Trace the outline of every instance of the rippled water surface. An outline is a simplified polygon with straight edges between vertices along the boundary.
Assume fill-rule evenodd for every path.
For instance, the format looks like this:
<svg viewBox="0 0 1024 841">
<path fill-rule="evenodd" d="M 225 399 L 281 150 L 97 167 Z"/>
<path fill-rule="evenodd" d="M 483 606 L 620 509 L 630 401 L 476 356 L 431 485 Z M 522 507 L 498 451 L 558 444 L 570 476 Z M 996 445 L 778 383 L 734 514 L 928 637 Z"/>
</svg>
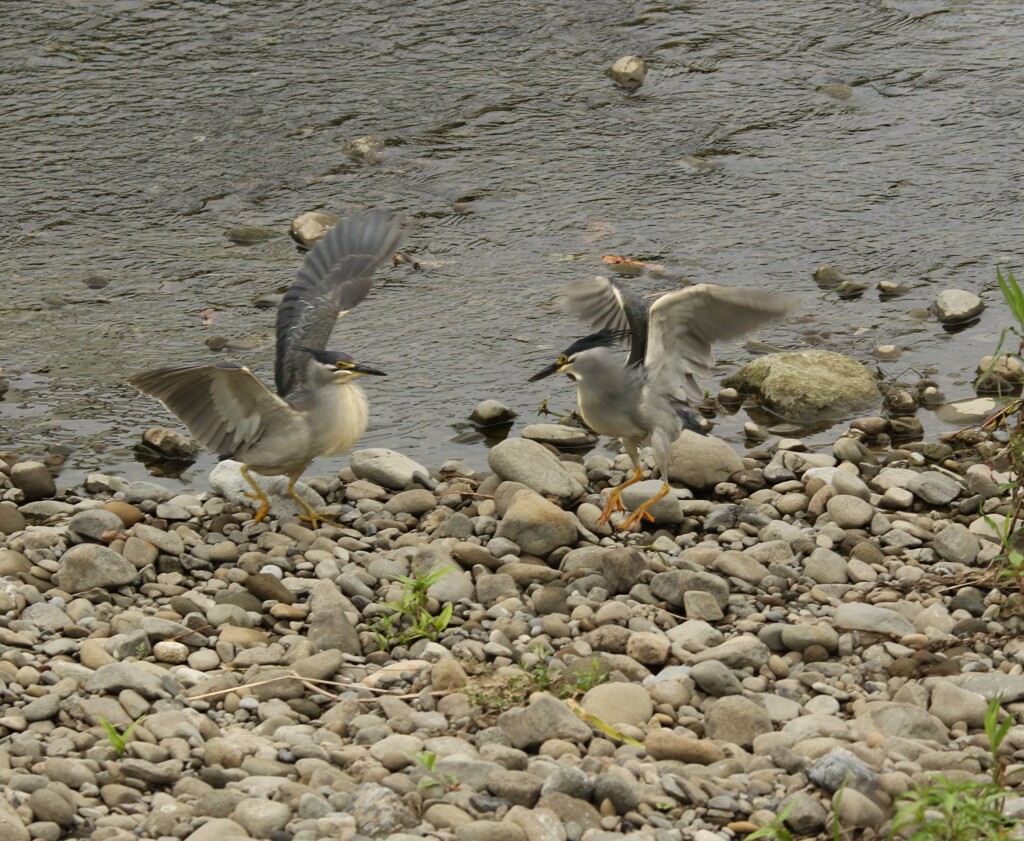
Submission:
<svg viewBox="0 0 1024 841">
<path fill-rule="evenodd" d="M 190 360 L 234 358 L 271 381 L 273 311 L 252 306 L 255 296 L 285 289 L 302 259 L 285 231 L 299 212 L 385 205 L 405 210 L 418 220 L 409 246 L 424 268 L 387 267 L 371 297 L 336 328 L 332 345 L 388 370 L 390 377 L 367 383 L 373 419 L 362 445 L 394 447 L 434 467 L 452 456 L 484 468 L 484 445 L 455 443 L 453 427 L 482 399 L 497 396 L 531 422 L 545 396 L 559 409 L 573 405 L 568 380 L 524 381 L 582 331 L 554 302 L 563 283 L 604 270 L 603 254 L 639 257 L 664 265 L 664 272 L 626 281 L 651 294 L 694 280 L 782 290 L 805 300 L 803 314 L 756 336 L 779 347 L 823 346 L 873 363 L 878 343 L 904 347 L 899 360 L 879 364 L 890 377 L 935 376 L 950 399 L 969 396 L 974 364 L 993 348 L 1004 319 L 994 266 L 1019 267 L 1024 4 L 1014 2 L 835 2 L 727 0 L 657 4 L 610 2 L 369 2 L 17 0 L 0 33 L 2 75 L 0 362 L 12 386 L 0 408 L 0 448 L 27 457 L 67 450 L 64 485 L 95 469 L 144 478 L 129 449 L 145 427 L 178 423 L 122 381 L 142 368 Z M 979 324 L 954 334 L 908 313 L 953 286 L 981 293 L 989 305 Z M 811 273 L 825 263 L 871 285 L 859 300 L 823 297 Z M 602 73 L 615 58 L 632 52 L 651 63 L 646 85 L 634 93 L 618 89 Z M 346 142 L 369 133 L 387 139 L 386 159 L 376 166 L 353 162 L 343 152 Z M 280 235 L 257 245 L 232 245 L 223 232 L 236 225 L 262 226 Z M 214 335 L 260 343 L 249 352 L 213 354 L 205 344 Z M 741 344 L 718 349 L 723 376 L 758 352 Z M 883 301 L 874 286 L 881 279 L 902 282 L 907 294 Z M 200 480 L 213 461 L 207 456 L 184 477 Z M 329 472 L 347 460 L 317 461 L 310 472 Z M 932 416 L 924 416 L 930 436 L 946 430 Z M 208 308 L 222 313 L 206 326 L 198 314 Z"/>
</svg>

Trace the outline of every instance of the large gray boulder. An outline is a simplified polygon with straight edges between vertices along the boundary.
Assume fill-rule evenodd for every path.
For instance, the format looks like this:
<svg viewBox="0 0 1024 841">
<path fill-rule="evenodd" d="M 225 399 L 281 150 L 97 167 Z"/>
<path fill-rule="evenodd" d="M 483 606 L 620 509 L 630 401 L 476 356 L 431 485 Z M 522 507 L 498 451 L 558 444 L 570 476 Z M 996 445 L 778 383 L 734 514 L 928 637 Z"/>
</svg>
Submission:
<svg viewBox="0 0 1024 841">
<path fill-rule="evenodd" d="M 577 530 L 575 518 L 555 504 L 528 489 L 523 489 L 517 493 L 497 528 L 496 537 L 506 538 L 519 546 L 522 551 L 538 557 L 545 557 L 557 548 L 573 545 L 577 537 Z"/>
<path fill-rule="evenodd" d="M 869 368 L 848 356 L 829 351 L 815 349 L 771 354 L 756 360 L 725 380 L 724 385 L 755 396 L 766 409 L 791 422 L 805 424 L 841 418 L 876 406 L 881 398 L 875 377 Z"/>
<path fill-rule="evenodd" d="M 670 482 L 682 484 L 689 488 L 708 489 L 727 479 L 735 473 L 743 470 L 743 462 L 728 443 L 718 437 L 701 435 L 690 430 L 684 430 L 672 445 L 669 454 L 668 477 Z"/>
<path fill-rule="evenodd" d="M 499 443 L 489 451 L 488 461 L 490 468 L 502 480 L 520 482 L 545 497 L 554 497 L 562 504 L 574 501 L 584 494 L 584 489 L 552 452 L 537 442 L 521 438 L 510 438 Z"/>
<path fill-rule="evenodd" d="M 83 592 L 95 588 L 108 589 L 134 583 L 139 572 L 134 565 L 110 548 L 96 544 L 82 543 L 69 548 L 61 557 L 55 579 L 58 586 L 72 594 Z"/>
<path fill-rule="evenodd" d="M 216 494 L 238 505 L 254 508 L 258 507 L 258 502 L 251 498 L 252 488 L 240 472 L 241 463 L 230 459 L 226 459 L 219 462 L 211 471 L 208 477 L 209 484 Z M 296 502 L 287 495 L 288 476 L 267 476 L 251 473 L 257 483 L 269 497 L 273 515 L 279 518 L 299 516 L 306 513 Z M 295 492 L 313 508 L 318 511 L 322 510 L 326 504 L 325 500 L 304 482 L 300 481 L 295 484 Z"/>
</svg>

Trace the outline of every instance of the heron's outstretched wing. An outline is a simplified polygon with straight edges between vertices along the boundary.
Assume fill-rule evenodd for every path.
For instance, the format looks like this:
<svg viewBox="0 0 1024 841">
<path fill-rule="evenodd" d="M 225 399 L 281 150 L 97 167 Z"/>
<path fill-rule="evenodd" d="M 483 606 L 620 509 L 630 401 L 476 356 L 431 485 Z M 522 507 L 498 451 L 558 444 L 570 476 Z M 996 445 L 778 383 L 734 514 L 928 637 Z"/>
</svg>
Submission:
<svg viewBox="0 0 1024 841">
<path fill-rule="evenodd" d="M 630 353 L 626 366 L 633 367 L 644 360 L 648 336 L 649 304 L 633 292 L 623 289 L 605 277 L 596 276 L 591 278 L 570 283 L 565 287 L 564 292 L 570 310 L 597 330 L 611 329 L 617 331 L 628 331 L 630 335 Z"/>
<path fill-rule="evenodd" d="M 260 439 L 268 422 L 276 421 L 281 414 L 295 413 L 291 407 L 256 378 L 247 367 L 227 363 L 214 364 L 186 364 L 145 372 L 129 379 L 128 383 L 140 391 L 159 400 L 182 421 L 196 439 L 208 450 L 224 457 L 232 456 Z"/>
<path fill-rule="evenodd" d="M 650 331 L 644 364 L 647 372 L 647 386 L 669 398 L 684 402 L 699 402 L 704 394 L 696 378 L 709 376 L 713 364 L 712 343 L 737 338 L 766 322 L 783 316 L 800 306 L 794 300 L 762 291 L 706 284 L 700 284 L 669 293 L 658 299 L 650 309 Z"/>
<path fill-rule="evenodd" d="M 390 211 L 380 209 L 353 215 L 341 220 L 317 242 L 300 269 L 297 278 L 285 295 L 278 309 L 275 378 L 278 393 L 284 397 L 300 386 L 305 365 L 302 347 L 323 351 L 338 318 L 356 306 L 370 291 L 372 276 L 377 267 L 395 252 L 408 232 L 404 217 L 391 215 Z"/>
</svg>

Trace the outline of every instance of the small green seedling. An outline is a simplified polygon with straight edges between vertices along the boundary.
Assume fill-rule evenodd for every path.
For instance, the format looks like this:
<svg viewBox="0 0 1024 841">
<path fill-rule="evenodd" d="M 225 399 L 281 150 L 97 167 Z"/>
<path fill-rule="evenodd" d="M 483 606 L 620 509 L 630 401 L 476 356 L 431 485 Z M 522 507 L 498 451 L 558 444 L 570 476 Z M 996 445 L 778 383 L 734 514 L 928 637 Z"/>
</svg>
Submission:
<svg viewBox="0 0 1024 841">
<path fill-rule="evenodd" d="M 412 754 L 411 758 L 424 769 L 425 775 L 418 783 L 419 788 L 439 786 L 448 791 L 458 789 L 459 781 L 455 776 L 442 773 L 436 770 L 437 754 L 432 752 L 424 750 Z"/>
<path fill-rule="evenodd" d="M 791 831 L 786 827 L 785 822 L 796 803 L 791 801 L 771 822 L 761 827 L 745 837 L 745 841 L 756 841 L 756 839 L 769 839 L 769 841 L 793 841 L 794 837 Z"/>
<path fill-rule="evenodd" d="M 422 638 L 437 640 L 450 624 L 454 605 L 448 602 L 435 617 L 428 609 L 428 590 L 444 576 L 452 567 L 440 566 L 423 575 L 399 576 L 395 579 L 403 585 L 401 600 L 386 602 L 384 606 L 391 609 L 391 613 L 379 617 L 374 628 L 380 650 L 388 650 L 394 644 L 406 645 Z"/>
<path fill-rule="evenodd" d="M 100 723 L 106 732 L 110 744 L 119 758 L 124 756 L 128 740 L 134 730 L 147 716 L 142 715 L 131 723 L 123 732 L 118 730 L 114 725 L 104 718 L 100 718 Z"/>
<path fill-rule="evenodd" d="M 991 754 L 991 781 L 986 783 L 940 777 L 901 796 L 897 802 L 898 808 L 892 823 L 891 838 L 901 833 L 910 841 L 1006 841 L 1015 837 L 1024 820 L 1007 816 L 1004 812 L 1004 802 L 1011 792 L 1006 786 L 1005 763 L 998 756 L 998 750 L 1014 722 L 1010 715 L 1000 724 L 998 720 L 1002 699 L 997 696 L 989 702 L 984 721 Z"/>
</svg>

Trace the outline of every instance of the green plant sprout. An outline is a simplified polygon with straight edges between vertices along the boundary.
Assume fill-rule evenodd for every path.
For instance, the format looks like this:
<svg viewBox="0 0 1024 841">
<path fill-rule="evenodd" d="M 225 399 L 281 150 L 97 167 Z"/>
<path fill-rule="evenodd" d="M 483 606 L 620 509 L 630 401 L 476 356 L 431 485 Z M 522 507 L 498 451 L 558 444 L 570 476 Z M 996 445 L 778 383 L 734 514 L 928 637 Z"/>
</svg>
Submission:
<svg viewBox="0 0 1024 841">
<path fill-rule="evenodd" d="M 394 644 L 406 645 L 422 638 L 436 640 L 447 628 L 451 620 L 453 609 L 453 603 L 447 603 L 435 617 L 428 609 L 429 596 L 427 591 L 451 569 L 446 566 L 437 566 L 425 575 L 399 576 L 395 579 L 403 585 L 401 600 L 385 602 L 384 606 L 393 611 L 377 619 L 374 630 L 380 649 L 387 650 Z"/>
<path fill-rule="evenodd" d="M 956 780 L 940 777 L 903 795 L 897 800 L 898 808 L 892 823 L 890 838 L 901 832 L 911 841 L 1006 841 L 1015 836 L 1015 829 L 1024 824 L 1021 819 L 1009 817 L 1002 812 L 1005 800 L 1011 793 L 1006 787 L 1006 764 L 998 755 L 999 748 L 1014 722 L 1010 715 L 1000 724 L 998 719 L 1001 708 L 1001 697 L 996 696 L 988 704 L 984 720 L 986 736 L 989 742 L 991 758 L 991 781 L 982 783 L 971 780 Z"/>
<path fill-rule="evenodd" d="M 785 822 L 795 805 L 795 802 L 790 802 L 774 818 L 770 823 L 766 824 L 745 837 L 745 841 L 756 841 L 756 839 L 770 839 L 770 841 L 794 841 L 794 837 L 791 831 L 786 827 Z"/>
<path fill-rule="evenodd" d="M 1024 503 L 1024 484 L 1020 481 L 1024 473 L 1024 398 L 1018 396 L 1011 400 L 982 424 L 981 429 L 993 430 L 1001 427 L 1006 429 L 1009 437 L 1005 452 L 1013 479 L 1000 488 L 1010 495 L 1010 511 L 1001 524 L 991 517 L 984 518 L 997 534 L 1003 550 L 994 563 L 999 564 L 998 576 L 1011 582 L 1024 594 L 1024 556 L 1018 543 L 1018 534 Z M 990 378 L 995 367 L 1004 356 L 1024 364 L 1024 292 L 1010 270 L 1004 272 L 997 267 L 997 282 L 1015 323 L 1003 328 L 990 366 L 974 381 L 977 389 Z M 1010 334 L 1017 338 L 1016 350 L 1002 354 L 1003 347 Z"/>
<path fill-rule="evenodd" d="M 455 790 L 459 785 L 459 781 L 454 775 L 444 774 L 436 770 L 437 754 L 429 751 L 423 750 L 412 754 L 411 758 L 424 770 L 425 776 L 418 782 L 418 788 L 423 788 L 439 786 L 448 791 Z"/>
<path fill-rule="evenodd" d="M 100 723 L 106 732 L 110 744 L 113 749 L 119 758 L 124 756 L 128 740 L 134 730 L 147 716 L 142 715 L 131 723 L 124 731 L 120 731 L 112 724 L 104 718 L 100 717 Z"/>
</svg>

